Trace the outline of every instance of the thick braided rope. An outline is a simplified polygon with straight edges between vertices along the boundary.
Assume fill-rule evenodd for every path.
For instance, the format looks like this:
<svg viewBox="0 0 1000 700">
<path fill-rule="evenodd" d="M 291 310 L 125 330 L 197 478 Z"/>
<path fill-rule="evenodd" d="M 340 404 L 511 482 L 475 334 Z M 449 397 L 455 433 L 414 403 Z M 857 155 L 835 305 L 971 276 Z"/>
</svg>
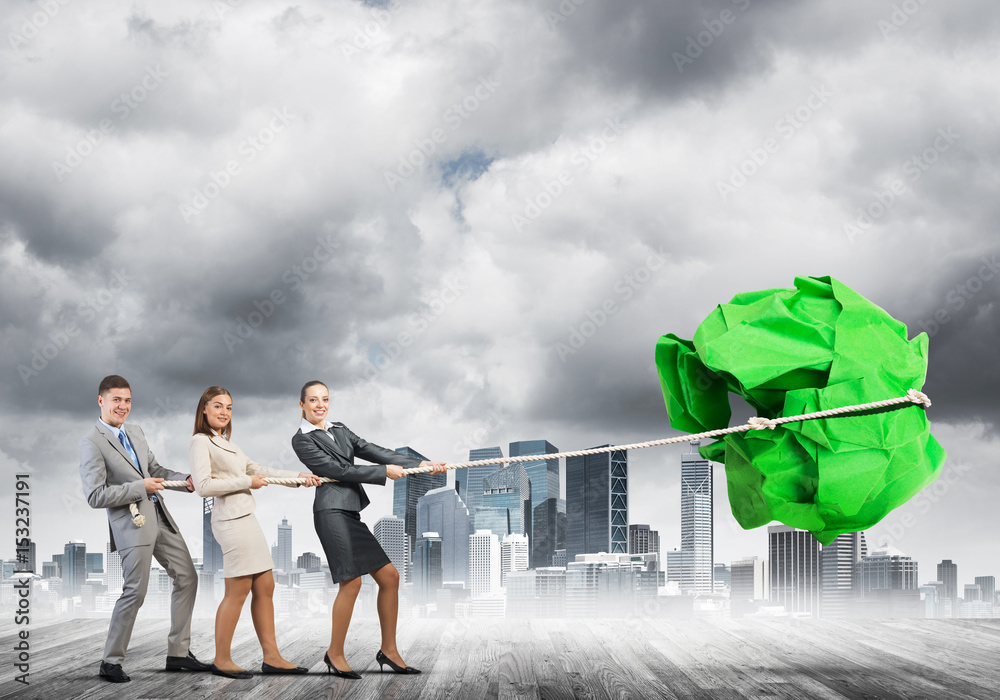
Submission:
<svg viewBox="0 0 1000 700">
<path fill-rule="evenodd" d="M 685 435 L 643 442 L 540 455 L 529 455 L 513 457 L 503 457 L 447 464 L 445 469 L 450 470 L 482 465 L 514 463 L 588 455 L 617 451 L 633 450 L 705 439 L 752 430 L 773 429 L 780 424 L 832 417 L 850 413 L 909 403 L 920 404 L 926 408 L 932 405 L 925 393 L 910 388 L 905 396 L 875 402 L 836 408 L 805 414 L 770 419 L 757 416 L 749 418 L 746 424 L 694 434 Z M 268 484 L 290 486 L 306 483 L 304 478 L 266 477 Z M 142 527 L 144 519 L 133 502 L 130 506 L 136 526 Z M 166 488 L 186 489 L 187 481 L 165 481 L 161 483 Z M 432 472 L 433 467 L 416 467 L 403 470 L 406 475 Z M 336 480 L 321 476 L 321 482 L 332 482 Z"/>
</svg>

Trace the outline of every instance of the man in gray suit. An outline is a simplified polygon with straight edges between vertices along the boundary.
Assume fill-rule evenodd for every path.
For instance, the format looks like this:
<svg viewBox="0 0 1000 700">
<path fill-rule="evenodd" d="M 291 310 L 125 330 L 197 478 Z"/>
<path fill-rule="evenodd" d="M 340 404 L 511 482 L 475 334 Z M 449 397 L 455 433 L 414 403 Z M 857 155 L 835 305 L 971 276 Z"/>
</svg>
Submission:
<svg viewBox="0 0 1000 700">
<path fill-rule="evenodd" d="M 171 616 L 166 667 L 170 671 L 210 671 L 212 665 L 202 663 L 189 651 L 191 619 L 196 597 L 198 578 L 191 557 L 177 525 L 167 510 L 162 493 L 164 480 L 187 480 L 187 491 L 194 491 L 191 476 L 169 470 L 158 464 L 139 426 L 123 425 L 131 407 L 130 383 L 118 375 L 110 375 L 100 382 L 98 401 L 102 414 L 95 426 L 79 441 L 80 471 L 84 492 L 90 507 L 107 509 L 112 550 L 120 553 L 124 581 L 122 594 L 114 607 L 99 675 L 112 683 L 131 680 L 121 667 L 139 608 L 144 600 L 150 576 L 151 559 L 155 557 L 172 579 Z M 134 524 L 129 506 L 134 502 L 146 520 L 142 528 Z"/>
</svg>

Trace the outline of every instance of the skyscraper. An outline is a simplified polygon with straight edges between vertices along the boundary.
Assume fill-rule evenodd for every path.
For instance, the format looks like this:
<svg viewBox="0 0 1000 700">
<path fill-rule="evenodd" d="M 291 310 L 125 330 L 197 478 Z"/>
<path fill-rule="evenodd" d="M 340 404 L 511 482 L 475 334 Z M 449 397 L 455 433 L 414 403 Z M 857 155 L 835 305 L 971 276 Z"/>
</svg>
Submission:
<svg viewBox="0 0 1000 700">
<path fill-rule="evenodd" d="M 640 554 L 653 553 L 660 554 L 660 548 L 659 533 L 655 530 L 651 530 L 649 525 L 645 524 L 629 524 L 629 547 L 628 552 L 631 554 Z"/>
<path fill-rule="evenodd" d="M 497 536 L 488 530 L 479 530 L 469 537 L 469 570 L 471 597 L 475 598 L 491 596 L 499 591 L 501 579 L 501 565 L 500 544 Z"/>
<path fill-rule="evenodd" d="M 29 539 L 26 546 L 16 546 L 16 572 L 29 572 L 36 573 L 36 543 Z"/>
<path fill-rule="evenodd" d="M 108 542 L 106 548 L 105 566 L 106 572 L 106 588 L 109 593 L 122 590 L 124 581 L 121 558 L 118 551 L 112 551 L 110 542 Z"/>
<path fill-rule="evenodd" d="M 958 591 L 958 580 L 957 565 L 950 560 L 944 560 L 937 565 L 937 580 L 944 584 L 944 595 L 943 597 L 951 601 L 952 609 L 957 615 Z"/>
<path fill-rule="evenodd" d="M 292 541 L 292 526 L 288 524 L 287 518 L 283 518 L 281 523 L 277 528 L 277 546 L 274 564 L 276 569 L 282 570 L 287 572 L 293 568 Z"/>
<path fill-rule="evenodd" d="M 731 616 L 738 617 L 754 612 L 756 608 L 756 601 L 767 600 L 770 591 L 768 562 L 754 557 L 733 561 L 730 567 L 730 586 Z"/>
<path fill-rule="evenodd" d="M 522 462 L 531 485 L 530 502 L 532 507 L 524 532 L 529 536 L 531 565 L 534 568 L 550 565 L 554 551 L 564 546 L 565 529 L 561 527 L 561 522 L 566 513 L 566 502 L 560 498 L 559 459 L 549 458 Z M 546 440 L 528 440 L 509 443 L 509 456 L 545 455 L 557 453 L 558 449 Z"/>
<path fill-rule="evenodd" d="M 86 555 L 86 573 L 88 576 L 92 573 L 104 573 L 103 558 L 103 554 L 99 552 L 88 552 Z"/>
<path fill-rule="evenodd" d="M 784 525 L 768 526 L 770 571 L 770 600 L 775 604 L 784 606 L 786 613 L 810 613 L 814 617 L 818 617 L 820 601 L 820 544 L 809 532 L 795 529 Z"/>
<path fill-rule="evenodd" d="M 321 569 L 321 559 L 317 554 L 310 552 L 305 552 L 296 559 L 296 568 L 307 570 Z"/>
<path fill-rule="evenodd" d="M 414 553 L 414 590 L 419 601 L 426 603 L 435 599 L 437 590 L 442 587 L 442 541 L 437 532 L 424 532 L 416 541 L 416 547 Z"/>
<path fill-rule="evenodd" d="M 469 534 L 474 534 L 475 528 L 474 516 L 476 509 L 481 506 L 482 488 L 482 479 L 505 465 L 501 464 L 489 464 L 491 465 L 473 466 L 465 469 L 455 470 L 459 496 L 466 505 L 470 516 L 470 529 Z M 473 449 L 469 451 L 469 461 L 492 459 L 504 457 L 500 446 Z"/>
<path fill-rule="evenodd" d="M 432 489 L 443 487 L 447 482 L 447 474 L 420 473 L 411 475 L 393 482 L 393 515 L 403 521 L 406 534 L 409 539 L 410 551 L 415 554 L 415 541 L 418 534 L 416 524 L 416 508 L 418 499 Z M 425 456 L 407 446 L 396 448 L 401 453 L 422 460 L 427 460 Z"/>
<path fill-rule="evenodd" d="M 528 569 L 529 563 L 529 542 L 527 536 L 520 534 L 507 534 L 500 543 L 501 553 L 501 586 L 506 586 L 507 574 L 513 571 L 524 571 Z"/>
<path fill-rule="evenodd" d="M 482 479 L 482 490 L 481 502 L 483 508 L 504 508 L 508 510 L 510 532 L 529 535 L 531 531 L 531 486 L 525 469 L 521 463 L 513 463 L 494 471 Z"/>
<path fill-rule="evenodd" d="M 690 573 L 682 576 L 682 588 L 707 593 L 713 592 L 714 539 L 713 526 L 713 473 L 711 464 L 698 454 L 699 440 L 690 443 L 690 451 L 681 455 L 681 551 L 690 552 Z"/>
<path fill-rule="evenodd" d="M 214 573 L 223 569 L 223 563 L 221 547 L 215 538 L 211 525 L 212 514 L 214 506 L 214 497 L 203 498 L 203 546 L 202 571 Z"/>
<path fill-rule="evenodd" d="M 456 490 L 448 486 L 443 486 L 429 491 L 418 499 L 416 513 L 417 532 L 437 532 L 441 540 L 441 558 L 442 580 L 446 582 L 468 582 L 469 512 Z"/>
<path fill-rule="evenodd" d="M 858 564 L 867 554 L 867 546 L 863 532 L 841 534 L 829 545 L 822 547 L 821 554 L 821 613 L 823 617 L 848 617 L 853 603 L 858 594 Z"/>
<path fill-rule="evenodd" d="M 394 516 L 381 517 L 374 525 L 373 534 L 399 573 L 401 581 L 406 584 L 407 580 L 406 539 L 404 524 L 402 520 Z"/>
<path fill-rule="evenodd" d="M 863 598 L 869 597 L 873 591 L 884 590 L 916 590 L 918 586 L 918 565 L 912 558 L 899 552 L 892 552 L 883 549 L 874 551 L 861 559 L 858 565 L 858 575 L 859 595 Z"/>
<path fill-rule="evenodd" d="M 72 597 L 80 594 L 81 588 L 86 582 L 86 544 L 78 540 L 74 540 L 64 545 L 61 567 L 63 586 L 63 593 L 65 597 Z"/>
<path fill-rule="evenodd" d="M 570 562 L 579 554 L 605 552 L 610 553 L 628 553 L 628 468 L 626 451 L 616 450 L 611 452 L 567 458 L 567 499 L 566 552 Z"/>
<path fill-rule="evenodd" d="M 980 586 L 983 601 L 987 602 L 991 605 L 994 605 L 996 596 L 995 594 L 996 588 L 994 576 L 984 576 L 980 577 L 975 577 L 974 582 Z"/>
</svg>

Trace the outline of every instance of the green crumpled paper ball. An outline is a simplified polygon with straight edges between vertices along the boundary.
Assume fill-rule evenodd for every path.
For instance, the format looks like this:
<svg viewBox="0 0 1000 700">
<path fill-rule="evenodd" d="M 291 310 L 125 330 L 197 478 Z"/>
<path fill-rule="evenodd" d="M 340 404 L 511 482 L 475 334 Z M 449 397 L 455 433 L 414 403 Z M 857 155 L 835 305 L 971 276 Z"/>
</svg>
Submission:
<svg viewBox="0 0 1000 700">
<path fill-rule="evenodd" d="M 656 343 L 656 364 L 671 426 L 692 433 L 728 427 L 731 415 L 727 392 L 739 394 L 763 417 L 776 418 L 898 397 L 922 387 L 926 373 L 928 337 L 924 332 L 908 341 L 905 325 L 839 281 L 830 277 L 795 277 L 795 289 L 774 289 L 738 294 L 727 304 L 719 305 L 700 325 L 691 341 L 667 333 Z M 775 429 L 737 433 L 699 448 L 702 457 L 725 464 L 729 499 L 734 516 L 745 530 L 776 521 L 811 532 L 822 544 L 829 544 L 839 534 L 867 529 L 935 480 L 947 454 L 930 432 L 924 409 L 913 404 L 894 410 L 847 414 L 831 418 L 784 424 Z"/>
</svg>

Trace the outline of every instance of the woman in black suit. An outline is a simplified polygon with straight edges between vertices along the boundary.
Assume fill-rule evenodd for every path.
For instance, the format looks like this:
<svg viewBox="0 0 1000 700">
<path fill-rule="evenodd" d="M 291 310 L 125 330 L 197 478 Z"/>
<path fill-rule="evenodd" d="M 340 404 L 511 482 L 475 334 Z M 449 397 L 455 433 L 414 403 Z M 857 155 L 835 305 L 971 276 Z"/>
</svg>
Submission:
<svg viewBox="0 0 1000 700">
<path fill-rule="evenodd" d="M 361 576 L 368 572 L 378 585 L 377 607 L 381 631 L 381 648 L 375 657 L 381 668 L 388 664 L 395 672 L 411 674 L 421 672 L 404 664 L 396 646 L 399 574 L 384 551 L 360 517 L 360 511 L 370 503 L 362 483 L 384 485 L 386 481 L 405 477 L 404 468 L 431 466 L 434 474 L 445 472 L 445 463 L 424 461 L 366 442 L 341 424 L 327 421 L 329 409 L 329 390 L 321 381 L 310 381 L 301 389 L 300 398 L 303 419 L 299 431 L 292 437 L 292 446 L 300 461 L 316 475 L 338 480 L 322 484 L 317 490 L 314 502 L 314 523 L 329 564 L 332 580 L 340 585 L 332 609 L 332 629 L 330 645 L 324 657 L 329 672 L 344 678 L 360 678 L 359 674 L 351 670 L 344 653 L 344 644 L 355 601 L 361 587 Z M 354 456 L 378 463 L 373 465 L 354 465 Z"/>
</svg>

